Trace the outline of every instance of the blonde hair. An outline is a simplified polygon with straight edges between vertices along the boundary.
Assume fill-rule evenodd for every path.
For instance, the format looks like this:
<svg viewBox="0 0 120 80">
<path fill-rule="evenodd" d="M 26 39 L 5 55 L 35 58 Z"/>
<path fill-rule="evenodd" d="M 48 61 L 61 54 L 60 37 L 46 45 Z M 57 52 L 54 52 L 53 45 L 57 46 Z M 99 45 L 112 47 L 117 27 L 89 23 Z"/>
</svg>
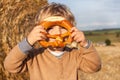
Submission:
<svg viewBox="0 0 120 80">
<path fill-rule="evenodd" d="M 50 3 L 52 4 L 48 4 L 42 7 L 36 17 L 36 22 L 35 20 L 36 24 L 40 22 L 44 19 L 51 16 L 60 16 L 66 18 L 66 20 L 70 21 L 73 25 L 74 27 L 76 25 L 74 16 L 73 15 L 69 8 L 66 8 L 68 7 L 64 5 L 59 3 Z"/>
</svg>

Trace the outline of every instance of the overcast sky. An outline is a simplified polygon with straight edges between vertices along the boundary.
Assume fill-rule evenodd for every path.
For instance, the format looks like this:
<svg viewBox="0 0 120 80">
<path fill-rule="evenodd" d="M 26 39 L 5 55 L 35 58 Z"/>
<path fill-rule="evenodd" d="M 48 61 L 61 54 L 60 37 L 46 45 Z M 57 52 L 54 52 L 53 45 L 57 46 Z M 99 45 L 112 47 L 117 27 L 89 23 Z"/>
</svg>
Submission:
<svg viewBox="0 0 120 80">
<path fill-rule="evenodd" d="M 120 0 L 48 0 L 50 4 L 52 2 L 62 3 L 68 6 L 73 13 L 76 19 L 77 25 L 78 28 L 82 30 L 90 30 L 95 29 L 110 28 L 117 27 L 115 28 L 120 28 Z"/>
</svg>

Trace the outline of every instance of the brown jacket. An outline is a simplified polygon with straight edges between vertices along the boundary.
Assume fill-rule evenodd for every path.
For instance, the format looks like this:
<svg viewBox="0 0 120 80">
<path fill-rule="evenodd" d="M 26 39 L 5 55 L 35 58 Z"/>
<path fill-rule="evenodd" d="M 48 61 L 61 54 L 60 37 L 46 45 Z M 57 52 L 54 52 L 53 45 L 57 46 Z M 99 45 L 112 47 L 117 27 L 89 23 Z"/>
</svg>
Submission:
<svg viewBox="0 0 120 80">
<path fill-rule="evenodd" d="M 78 72 L 78 70 L 81 70 L 85 72 L 95 72 L 99 70 L 101 66 L 101 62 L 99 57 L 95 49 L 92 45 L 87 49 L 81 47 L 79 50 L 75 49 L 67 50 L 66 51 L 61 58 L 58 58 L 49 53 L 50 52 L 46 49 L 43 49 L 43 48 L 31 51 L 28 55 L 24 54 L 19 48 L 18 45 L 13 48 L 10 52 L 6 58 L 4 62 L 4 65 L 5 69 L 12 73 L 20 73 L 25 71 L 29 71 L 30 76 L 30 80 L 77 80 Z"/>
</svg>

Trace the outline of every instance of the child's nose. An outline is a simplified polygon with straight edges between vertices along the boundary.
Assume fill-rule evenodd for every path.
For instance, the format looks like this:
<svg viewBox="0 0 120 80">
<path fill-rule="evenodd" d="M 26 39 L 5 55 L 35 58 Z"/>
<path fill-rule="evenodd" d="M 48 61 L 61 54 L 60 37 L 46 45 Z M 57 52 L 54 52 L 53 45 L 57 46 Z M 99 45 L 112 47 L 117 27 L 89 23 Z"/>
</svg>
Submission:
<svg viewBox="0 0 120 80">
<path fill-rule="evenodd" d="M 55 26 L 55 33 L 57 34 L 61 34 L 61 28 L 59 26 Z"/>
</svg>

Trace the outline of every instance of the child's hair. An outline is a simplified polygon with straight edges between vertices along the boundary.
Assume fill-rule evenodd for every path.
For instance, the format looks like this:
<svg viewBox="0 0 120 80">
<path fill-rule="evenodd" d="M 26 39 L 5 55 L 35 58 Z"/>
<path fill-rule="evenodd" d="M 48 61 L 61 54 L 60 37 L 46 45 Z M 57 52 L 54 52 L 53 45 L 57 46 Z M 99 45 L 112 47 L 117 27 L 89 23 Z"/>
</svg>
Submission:
<svg viewBox="0 0 120 80">
<path fill-rule="evenodd" d="M 69 21 L 75 26 L 76 25 L 74 16 L 71 11 L 67 8 L 68 7 L 64 5 L 59 3 L 50 3 L 52 4 L 48 4 L 42 7 L 36 17 L 36 24 L 43 20 L 44 19 L 51 16 L 61 16 L 65 18 Z"/>
</svg>

